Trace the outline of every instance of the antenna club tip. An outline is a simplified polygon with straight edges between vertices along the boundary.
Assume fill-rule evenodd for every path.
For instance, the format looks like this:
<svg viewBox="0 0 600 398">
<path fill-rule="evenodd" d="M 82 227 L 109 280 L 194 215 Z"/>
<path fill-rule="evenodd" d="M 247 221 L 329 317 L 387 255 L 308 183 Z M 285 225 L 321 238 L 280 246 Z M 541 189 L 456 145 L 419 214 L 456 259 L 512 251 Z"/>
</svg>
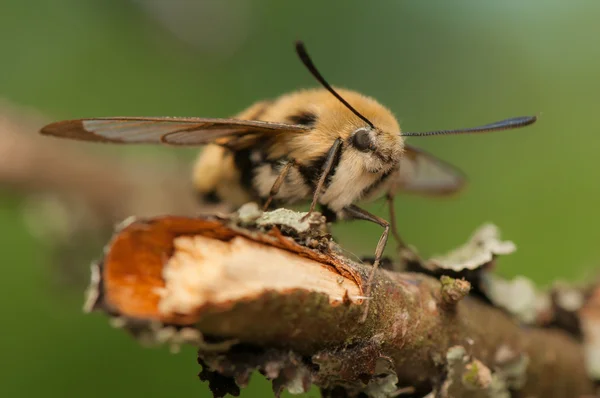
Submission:
<svg viewBox="0 0 600 398">
<path fill-rule="evenodd" d="M 539 112 L 538 114 L 530 116 L 526 119 L 528 119 L 525 125 L 530 125 L 535 123 L 538 119 L 541 114 Z"/>
</svg>

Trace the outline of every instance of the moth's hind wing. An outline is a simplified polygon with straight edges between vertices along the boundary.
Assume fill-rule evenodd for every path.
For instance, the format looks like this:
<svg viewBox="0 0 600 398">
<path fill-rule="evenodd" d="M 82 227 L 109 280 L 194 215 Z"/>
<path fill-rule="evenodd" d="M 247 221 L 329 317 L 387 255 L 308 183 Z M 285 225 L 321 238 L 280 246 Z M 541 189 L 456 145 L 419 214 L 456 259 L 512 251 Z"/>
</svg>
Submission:
<svg viewBox="0 0 600 398">
<path fill-rule="evenodd" d="M 466 179 L 463 173 L 455 167 L 420 149 L 410 146 L 405 146 L 405 151 L 399 163 L 397 175 L 393 183 L 393 188 L 395 191 L 419 194 L 429 196 L 440 196 L 452 194 L 461 190 L 466 185 Z"/>
</svg>

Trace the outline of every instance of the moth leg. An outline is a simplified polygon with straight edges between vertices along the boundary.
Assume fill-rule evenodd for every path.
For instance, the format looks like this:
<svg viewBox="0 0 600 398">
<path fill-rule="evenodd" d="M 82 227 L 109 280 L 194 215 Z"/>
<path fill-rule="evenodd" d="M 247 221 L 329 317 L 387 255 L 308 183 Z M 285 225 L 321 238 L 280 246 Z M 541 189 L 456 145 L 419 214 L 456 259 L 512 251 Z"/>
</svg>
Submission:
<svg viewBox="0 0 600 398">
<path fill-rule="evenodd" d="M 308 212 L 303 218 L 304 221 L 314 210 L 318 202 L 319 197 L 328 177 L 331 172 L 333 168 L 334 161 L 340 152 L 342 142 L 341 138 L 337 138 L 328 152 L 326 160 L 323 167 L 323 171 L 316 186 L 311 204 Z"/>
<path fill-rule="evenodd" d="M 273 199 L 277 194 L 290 170 L 295 164 L 295 160 L 289 160 L 282 168 L 273 185 L 270 190 L 269 195 L 263 206 L 263 211 L 267 211 Z"/>
<path fill-rule="evenodd" d="M 394 204 L 394 196 L 390 193 L 386 193 L 386 199 L 388 206 L 390 217 L 390 227 L 392 235 L 396 241 L 397 245 L 397 250 L 399 254 L 404 250 L 408 248 L 404 241 L 401 237 L 398 231 L 397 226 L 395 211 Z"/>
<path fill-rule="evenodd" d="M 386 196 L 386 200 L 388 203 L 389 212 L 390 216 L 390 226 L 391 232 L 393 236 L 397 243 L 396 251 L 401 261 L 405 263 L 412 261 L 417 261 L 422 263 L 422 259 L 418 255 L 418 254 L 409 247 L 401 237 L 399 233 L 397 228 L 397 224 L 395 215 L 394 200 L 394 195 L 388 192 Z"/>
<path fill-rule="evenodd" d="M 370 296 L 372 288 L 372 282 L 377 269 L 380 265 L 384 250 L 386 246 L 390 229 L 390 223 L 387 221 L 355 205 L 351 205 L 343 208 L 343 214 L 347 217 L 357 220 L 363 220 L 372 222 L 377 224 L 384 228 L 384 230 L 377 244 L 373 265 L 368 277 L 365 295 L 367 297 L 364 311 L 360 319 L 361 323 L 365 321 L 368 313 Z"/>
</svg>

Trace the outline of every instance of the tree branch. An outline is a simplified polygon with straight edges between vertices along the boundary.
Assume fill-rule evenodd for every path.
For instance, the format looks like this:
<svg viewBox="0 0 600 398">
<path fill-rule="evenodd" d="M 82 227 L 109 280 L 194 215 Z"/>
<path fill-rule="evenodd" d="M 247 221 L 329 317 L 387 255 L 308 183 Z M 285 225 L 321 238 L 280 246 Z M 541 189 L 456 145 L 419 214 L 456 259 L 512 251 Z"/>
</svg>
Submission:
<svg viewBox="0 0 600 398">
<path fill-rule="evenodd" d="M 209 382 L 215 396 L 238 392 L 256 368 L 272 380 L 275 394 L 286 388 L 293 392 L 305 392 L 312 383 L 318 385 L 326 396 L 356 396 L 363 393 L 377 398 L 412 393 L 421 396 L 430 393 L 445 397 L 581 397 L 594 394 L 594 384 L 586 372 L 583 349 L 579 341 L 564 330 L 521 325 L 506 311 L 467 293 L 470 282 L 447 277 L 442 280 L 417 272 L 377 271 L 370 299 L 363 296 L 370 266 L 354 262 L 343 256 L 341 249 L 331 241 L 322 218 L 318 213 L 302 223 L 301 214 L 282 209 L 262 214 L 255 206 L 244 206 L 234 217 L 205 217 L 201 218 L 169 217 L 132 221 L 122 226 L 106 249 L 103 261 L 94 266 L 94 281 L 88 297 L 87 310 L 102 309 L 113 316 L 116 322 L 144 341 L 180 343 L 187 342 L 199 346 L 199 360 L 203 367 L 200 378 Z M 358 323 L 366 299 L 372 300 L 365 323 Z"/>
</svg>

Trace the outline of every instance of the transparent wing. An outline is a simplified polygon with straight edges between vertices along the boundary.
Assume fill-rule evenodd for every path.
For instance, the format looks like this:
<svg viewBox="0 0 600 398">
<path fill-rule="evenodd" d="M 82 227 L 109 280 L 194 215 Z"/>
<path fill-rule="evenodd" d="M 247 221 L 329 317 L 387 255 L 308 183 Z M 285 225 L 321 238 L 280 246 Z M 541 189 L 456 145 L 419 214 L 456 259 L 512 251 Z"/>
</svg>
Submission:
<svg viewBox="0 0 600 398">
<path fill-rule="evenodd" d="M 229 139 L 254 134 L 273 134 L 287 132 L 304 132 L 309 130 L 307 126 L 249 120 L 206 118 L 156 117 L 112 117 L 110 118 L 96 118 L 61 121 L 50 124 L 41 129 L 41 134 L 77 140 L 126 144 L 138 144 L 142 143 L 190 146 L 203 145 L 211 143 L 225 144 Z"/>
<path fill-rule="evenodd" d="M 409 146 L 405 146 L 405 151 L 399 165 L 399 172 L 398 179 L 395 183 L 395 189 L 404 192 L 435 196 L 450 194 L 458 191 L 463 188 L 466 182 L 466 178 L 462 172 L 453 166 L 420 149 Z"/>
</svg>

